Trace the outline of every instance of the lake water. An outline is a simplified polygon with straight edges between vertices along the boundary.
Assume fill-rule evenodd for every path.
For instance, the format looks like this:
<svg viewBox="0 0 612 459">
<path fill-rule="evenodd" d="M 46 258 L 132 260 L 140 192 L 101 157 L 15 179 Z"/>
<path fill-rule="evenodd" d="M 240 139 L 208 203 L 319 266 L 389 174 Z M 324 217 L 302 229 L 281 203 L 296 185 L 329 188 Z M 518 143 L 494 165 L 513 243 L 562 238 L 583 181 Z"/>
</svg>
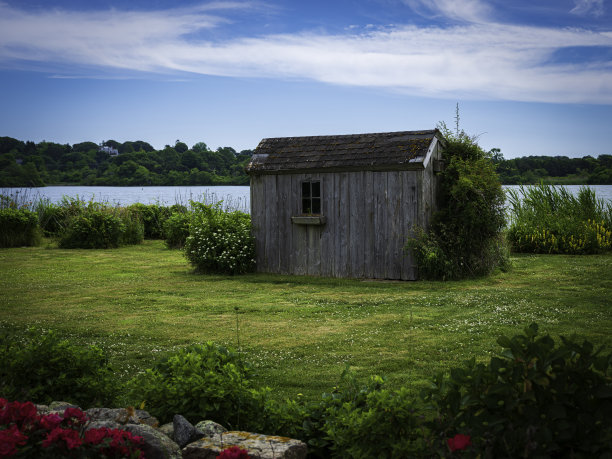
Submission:
<svg viewBox="0 0 612 459">
<path fill-rule="evenodd" d="M 42 198 L 46 198 L 55 203 L 60 202 L 64 196 L 86 200 L 92 199 L 99 202 L 108 202 L 112 204 L 125 206 L 134 203 L 171 205 L 176 203 L 188 205 L 190 200 L 201 201 L 208 203 L 223 201 L 223 207 L 232 210 L 236 209 L 249 212 L 250 208 L 250 195 L 249 186 L 165 186 L 143 187 L 109 187 L 99 186 L 95 187 L 81 186 L 49 186 L 40 188 L 6 189 L 0 190 L 0 194 L 16 196 L 20 195 L 20 202 L 34 201 Z M 612 185 L 591 185 L 599 198 L 612 202 Z M 580 185 L 568 185 L 566 189 L 575 194 L 580 190 Z M 517 189 L 518 186 L 508 185 L 504 189 Z"/>
</svg>

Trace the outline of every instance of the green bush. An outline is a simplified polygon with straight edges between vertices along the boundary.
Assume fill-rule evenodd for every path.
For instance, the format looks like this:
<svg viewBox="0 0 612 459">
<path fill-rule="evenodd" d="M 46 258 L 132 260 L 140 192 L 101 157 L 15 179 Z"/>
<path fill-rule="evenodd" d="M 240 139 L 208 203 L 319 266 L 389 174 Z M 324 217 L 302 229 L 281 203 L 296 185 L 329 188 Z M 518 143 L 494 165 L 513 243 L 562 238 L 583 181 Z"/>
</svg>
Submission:
<svg viewBox="0 0 612 459">
<path fill-rule="evenodd" d="M 181 350 L 135 378 L 129 384 L 129 396 L 136 406 L 144 402 L 148 411 L 162 422 L 171 421 L 173 416 L 178 412 L 193 422 L 203 419 L 211 419 L 227 427 L 236 428 L 244 428 L 249 426 L 249 422 L 257 422 L 263 411 L 267 390 L 255 391 L 251 386 L 252 371 L 249 365 L 241 359 L 240 355 L 226 348 L 208 342 L 202 345 L 194 345 Z"/>
<path fill-rule="evenodd" d="M 121 245 L 141 243 L 143 239 L 144 229 L 138 213 L 129 208 L 110 207 L 104 203 L 98 203 L 91 201 L 86 204 L 81 202 L 81 206 L 70 203 L 70 207 L 65 207 L 66 218 L 63 224 L 63 228 L 58 237 L 58 243 L 61 248 L 83 248 L 87 249 L 106 248 L 115 248 Z"/>
<path fill-rule="evenodd" d="M 166 207 L 158 204 L 151 204 L 147 205 L 139 203 L 129 205 L 128 209 L 138 214 L 144 226 L 144 237 L 148 239 L 164 239 L 164 223 L 171 213 L 171 208 Z"/>
<path fill-rule="evenodd" d="M 25 209 L 9 208 L 2 208 L 0 211 L 0 247 L 36 246 L 40 241 L 40 232 L 37 215 L 29 210 Z"/>
<path fill-rule="evenodd" d="M 164 225 L 165 243 L 168 248 L 181 248 L 185 246 L 186 239 L 189 235 L 190 217 L 189 213 L 175 212 L 165 221 Z"/>
<path fill-rule="evenodd" d="M 131 245 L 140 244 L 144 238 L 144 226 L 139 215 L 128 208 L 118 208 L 116 211 L 123 224 L 123 230 L 120 242 L 121 245 Z"/>
<path fill-rule="evenodd" d="M 190 263 L 202 272 L 211 273 L 239 274 L 251 271 L 255 268 L 255 248 L 250 216 L 240 211 L 226 212 L 220 208 L 220 203 L 213 205 L 192 202 L 193 212 L 190 227 L 190 231 L 185 243 L 185 254 Z"/>
<path fill-rule="evenodd" d="M 118 247 L 121 243 L 125 227 L 119 217 L 103 210 L 93 210 L 71 218 L 59 239 L 59 246 L 62 248 L 83 248 L 87 249 L 100 248 L 113 248 Z"/>
<path fill-rule="evenodd" d="M 426 231 L 421 228 L 414 228 L 414 236 L 408 240 L 406 249 L 411 250 L 418 267 L 419 277 L 426 279 L 456 279 L 490 274 L 497 267 L 505 269 L 508 265 L 508 252 L 502 231 L 505 225 L 504 202 L 505 196 L 489 154 L 483 151 L 477 144 L 475 139 L 462 132 L 456 136 L 442 124 L 441 128 L 445 136 L 445 144 L 443 155 L 447 165 L 440 178 L 438 202 L 438 210 L 434 213 L 430 227 Z"/>
<path fill-rule="evenodd" d="M 113 401 L 117 392 L 116 377 L 103 351 L 95 346 L 86 347 L 75 345 L 61 338 L 54 331 L 44 332 L 32 328 L 22 340 L 6 333 L 0 335 L 0 394 L 7 399 L 47 404 L 54 400 L 65 401 L 87 407 L 96 406 L 105 406 Z"/>
<path fill-rule="evenodd" d="M 509 191 L 510 211 L 510 226 L 508 230 L 508 238 L 515 252 L 546 253 L 589 254 L 612 250 L 612 205 L 597 198 L 594 191 L 587 187 L 581 187 L 577 196 L 573 195 L 564 187 L 541 184 Z"/>
<path fill-rule="evenodd" d="M 604 355 L 587 341 L 579 342 L 576 338 L 562 339 L 558 347 L 550 336 L 538 336 L 538 326 L 533 324 L 522 334 L 512 338 L 502 337 L 497 341 L 504 349 L 500 355 L 492 358 L 487 365 L 470 360 L 465 367 L 452 369 L 448 380 L 439 375 L 432 390 L 425 396 L 439 413 L 433 428 L 449 438 L 457 433 L 470 435 L 474 450 L 484 457 L 609 457 L 612 452 L 612 424 L 608 421 L 612 408 L 612 354 Z"/>
</svg>

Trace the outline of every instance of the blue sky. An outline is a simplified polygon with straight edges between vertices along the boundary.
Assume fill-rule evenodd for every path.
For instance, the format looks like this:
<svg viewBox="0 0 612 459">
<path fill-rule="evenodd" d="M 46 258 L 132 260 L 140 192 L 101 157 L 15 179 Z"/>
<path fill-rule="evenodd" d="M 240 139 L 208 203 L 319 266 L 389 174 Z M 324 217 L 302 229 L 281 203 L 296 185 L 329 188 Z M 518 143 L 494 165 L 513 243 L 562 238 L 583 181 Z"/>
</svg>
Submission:
<svg viewBox="0 0 612 459">
<path fill-rule="evenodd" d="M 455 105 L 459 103 L 461 129 L 478 136 L 484 149 L 500 148 L 506 158 L 527 155 L 558 155 L 575 156 L 612 154 L 612 5 L 609 0 L 281 0 L 264 1 L 128 0 L 0 0 L 0 135 L 23 140 L 65 142 L 146 140 L 158 149 L 179 139 L 190 145 L 203 140 L 209 147 L 230 146 L 238 150 L 254 148 L 264 137 L 342 134 L 428 129 L 443 121 L 454 128 Z"/>
</svg>

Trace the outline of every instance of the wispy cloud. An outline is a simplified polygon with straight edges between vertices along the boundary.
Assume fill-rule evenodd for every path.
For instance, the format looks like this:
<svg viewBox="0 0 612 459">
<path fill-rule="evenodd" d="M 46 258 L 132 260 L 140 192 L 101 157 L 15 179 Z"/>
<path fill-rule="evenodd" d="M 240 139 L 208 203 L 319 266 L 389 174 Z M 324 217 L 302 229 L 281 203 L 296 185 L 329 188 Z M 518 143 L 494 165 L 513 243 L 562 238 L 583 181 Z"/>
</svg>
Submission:
<svg viewBox="0 0 612 459">
<path fill-rule="evenodd" d="M 464 21 L 474 23 L 482 22 L 486 21 L 492 12 L 492 8 L 487 4 L 480 0 L 404 0 L 405 3 L 420 14 L 429 17 L 443 17 L 459 21 Z"/>
<path fill-rule="evenodd" d="M 486 12 L 478 0 L 461 0 L 473 8 L 469 14 L 461 13 L 464 22 L 451 27 L 420 27 L 405 25 L 382 30 L 358 32 L 354 29 L 343 35 L 331 35 L 311 32 L 238 38 L 221 41 L 206 37 L 206 32 L 227 24 L 231 15 L 226 9 L 251 8 L 249 3 L 215 3 L 196 8 L 141 12 L 112 10 L 91 13 L 56 10 L 28 12 L 0 4 L 0 62 L 27 61 L 81 65 L 159 73 L 185 73 L 228 76 L 308 79 L 332 84 L 377 87 L 414 94 L 456 98 L 470 96 L 479 98 L 551 102 L 612 103 L 612 61 L 594 61 L 586 64 L 554 63 L 552 56 L 563 47 L 612 47 L 612 31 L 597 32 L 577 29 L 554 29 L 530 26 L 506 25 L 488 21 Z M 449 0 L 432 0 L 426 3 L 449 16 L 459 16 Z"/>
<path fill-rule="evenodd" d="M 604 0 L 574 0 L 575 6 L 570 12 L 577 15 L 582 16 L 590 16 L 599 17 L 604 14 Z"/>
</svg>

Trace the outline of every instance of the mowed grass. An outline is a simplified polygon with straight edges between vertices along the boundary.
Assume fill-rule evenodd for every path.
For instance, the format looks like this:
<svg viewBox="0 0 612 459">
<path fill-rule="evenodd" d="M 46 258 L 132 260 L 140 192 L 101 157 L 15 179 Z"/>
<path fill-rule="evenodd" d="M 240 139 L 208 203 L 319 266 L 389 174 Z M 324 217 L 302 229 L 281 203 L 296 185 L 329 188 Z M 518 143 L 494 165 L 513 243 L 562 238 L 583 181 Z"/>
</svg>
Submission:
<svg viewBox="0 0 612 459">
<path fill-rule="evenodd" d="M 107 350 L 120 378 L 124 381 L 155 362 L 162 355 L 189 344 L 210 341 L 240 349 L 257 370 L 256 385 L 270 385 L 276 398 L 296 397 L 298 393 L 313 399 L 332 389 L 347 364 L 363 379 L 375 374 L 385 376 L 392 388 L 407 385 L 416 392 L 439 371 L 445 371 L 472 357 L 484 361 L 501 349 L 496 343 L 498 336 L 518 333 L 533 321 L 538 323 L 542 332 L 556 336 L 577 334 L 610 350 L 612 346 L 612 256 L 513 256 L 513 270 L 483 279 L 454 282 L 394 282 L 328 279 L 257 274 L 232 277 L 195 274 L 180 251 L 167 250 L 161 241 L 147 241 L 141 245 L 109 250 L 62 250 L 52 247 L 0 249 L 0 327 L 21 333 L 29 326 L 53 329 L 81 344 L 95 344 Z"/>
</svg>

